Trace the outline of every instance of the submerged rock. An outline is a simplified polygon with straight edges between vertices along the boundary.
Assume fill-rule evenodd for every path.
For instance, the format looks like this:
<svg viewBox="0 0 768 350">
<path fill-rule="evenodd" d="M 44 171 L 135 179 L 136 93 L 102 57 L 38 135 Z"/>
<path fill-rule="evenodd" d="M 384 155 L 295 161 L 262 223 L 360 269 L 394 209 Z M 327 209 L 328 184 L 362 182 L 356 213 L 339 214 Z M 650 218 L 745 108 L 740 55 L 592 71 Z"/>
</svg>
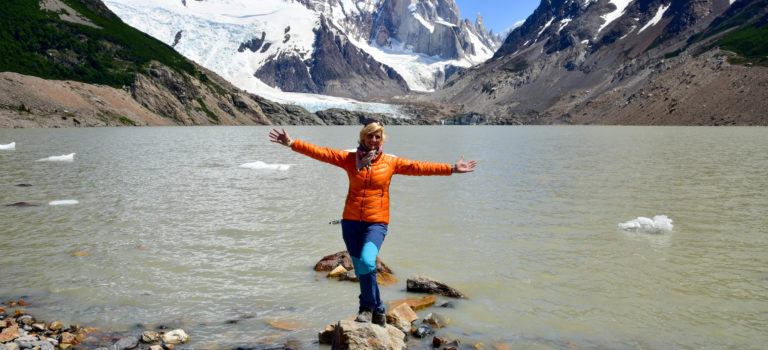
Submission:
<svg viewBox="0 0 768 350">
<path fill-rule="evenodd" d="M 418 338 L 424 338 L 430 335 L 434 334 L 434 330 L 428 326 L 422 325 L 413 332 L 413 335 Z"/>
<path fill-rule="evenodd" d="M 349 271 L 354 269 L 351 258 L 346 250 L 345 250 L 324 257 L 315 264 L 315 271 L 331 271 L 340 265 Z M 377 272 L 385 272 L 392 274 L 393 272 L 387 265 L 382 262 L 380 258 L 377 258 L 376 264 L 377 268 Z"/>
<path fill-rule="evenodd" d="M 406 350 L 405 340 L 406 334 L 393 326 L 389 325 L 383 327 L 369 323 L 362 323 L 349 320 L 341 320 L 335 326 L 332 343 L 332 349 L 343 350 L 359 350 L 363 349 L 376 350 Z"/>
<path fill-rule="evenodd" d="M 467 298 L 463 293 L 452 287 L 451 287 L 444 283 L 425 276 L 417 275 L 408 278 L 407 283 L 407 291 L 433 294 L 437 294 L 450 297 L 461 298 Z"/>
<path fill-rule="evenodd" d="M 434 328 L 438 329 L 446 327 L 450 323 L 450 319 L 443 315 L 436 313 L 431 313 L 426 316 L 422 322 Z"/>
<path fill-rule="evenodd" d="M 135 336 L 125 336 L 119 340 L 108 349 L 113 350 L 123 350 L 132 349 L 137 347 L 139 342 L 139 338 Z"/>
<path fill-rule="evenodd" d="M 33 207 L 38 206 L 40 205 L 24 202 L 17 202 L 15 203 L 5 205 L 8 207 Z"/>
</svg>

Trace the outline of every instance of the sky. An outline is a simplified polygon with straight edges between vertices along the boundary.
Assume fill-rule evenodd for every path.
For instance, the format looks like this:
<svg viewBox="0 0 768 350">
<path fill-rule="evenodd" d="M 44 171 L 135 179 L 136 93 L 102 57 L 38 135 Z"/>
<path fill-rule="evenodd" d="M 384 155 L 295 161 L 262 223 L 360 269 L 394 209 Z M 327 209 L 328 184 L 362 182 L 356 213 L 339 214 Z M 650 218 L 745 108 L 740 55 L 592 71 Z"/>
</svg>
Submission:
<svg viewBox="0 0 768 350">
<path fill-rule="evenodd" d="M 468 18 L 474 22 L 478 12 L 482 15 L 484 24 L 488 29 L 492 29 L 494 33 L 499 34 L 512 27 L 516 23 L 524 20 L 531 15 L 541 2 L 540 0 L 455 0 L 460 12 L 461 18 Z"/>
</svg>

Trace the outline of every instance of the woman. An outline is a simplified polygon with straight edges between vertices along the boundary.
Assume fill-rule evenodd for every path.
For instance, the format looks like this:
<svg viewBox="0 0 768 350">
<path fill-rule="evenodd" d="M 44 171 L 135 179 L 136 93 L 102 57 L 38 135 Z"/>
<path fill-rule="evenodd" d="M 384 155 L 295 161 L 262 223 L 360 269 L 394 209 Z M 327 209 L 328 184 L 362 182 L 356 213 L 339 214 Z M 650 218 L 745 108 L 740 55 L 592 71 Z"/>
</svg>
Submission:
<svg viewBox="0 0 768 350">
<path fill-rule="evenodd" d="M 356 322 L 372 322 L 381 326 L 386 326 L 385 311 L 376 279 L 376 258 L 386 235 L 389 221 L 389 187 L 392 175 L 396 174 L 411 175 L 448 175 L 475 171 L 476 161 L 464 161 L 463 156 L 455 165 L 413 161 L 382 153 L 383 144 L 386 139 L 383 126 L 378 121 L 368 121 L 360 131 L 357 151 L 353 152 L 330 149 L 291 139 L 285 130 L 279 131 L 275 129 L 269 134 L 271 141 L 290 147 L 295 151 L 321 161 L 335 165 L 345 170 L 349 179 L 349 189 L 346 200 L 341 223 L 344 242 L 352 259 L 355 273 L 360 282 L 360 305 Z"/>
</svg>

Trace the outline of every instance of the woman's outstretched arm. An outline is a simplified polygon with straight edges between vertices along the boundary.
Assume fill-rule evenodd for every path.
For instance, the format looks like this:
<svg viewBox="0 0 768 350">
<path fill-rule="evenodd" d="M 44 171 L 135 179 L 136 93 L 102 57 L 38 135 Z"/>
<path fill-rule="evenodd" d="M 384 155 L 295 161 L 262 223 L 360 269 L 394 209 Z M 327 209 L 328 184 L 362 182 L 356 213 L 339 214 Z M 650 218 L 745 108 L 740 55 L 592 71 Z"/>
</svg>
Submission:
<svg viewBox="0 0 768 350">
<path fill-rule="evenodd" d="M 274 129 L 269 133 L 270 141 L 292 148 L 292 150 L 318 160 L 338 166 L 345 169 L 345 161 L 349 153 L 346 151 L 335 150 L 330 148 L 317 146 L 297 140 L 293 140 L 283 128 L 282 131 Z"/>
</svg>

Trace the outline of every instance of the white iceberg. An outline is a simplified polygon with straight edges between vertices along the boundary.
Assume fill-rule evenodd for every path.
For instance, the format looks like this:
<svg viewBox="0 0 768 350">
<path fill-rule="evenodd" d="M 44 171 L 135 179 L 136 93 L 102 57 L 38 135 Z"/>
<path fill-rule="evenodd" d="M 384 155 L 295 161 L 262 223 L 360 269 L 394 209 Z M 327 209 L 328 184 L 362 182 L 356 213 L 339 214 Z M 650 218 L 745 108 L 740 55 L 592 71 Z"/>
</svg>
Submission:
<svg viewBox="0 0 768 350">
<path fill-rule="evenodd" d="M 257 162 L 245 163 L 239 166 L 242 168 L 261 170 L 275 170 L 286 171 L 290 168 L 291 164 L 269 164 L 262 161 L 255 161 Z"/>
<path fill-rule="evenodd" d="M 0 145 L 0 150 L 14 150 L 15 148 L 15 142 L 12 142 L 8 144 L 4 144 Z"/>
<path fill-rule="evenodd" d="M 45 158 L 37 160 L 39 161 L 74 161 L 74 155 L 77 153 L 70 153 L 70 154 L 58 156 L 52 156 Z"/>
<path fill-rule="evenodd" d="M 49 205 L 55 206 L 56 205 L 70 205 L 79 204 L 79 201 L 77 200 L 55 200 L 50 202 L 49 201 Z"/>
<path fill-rule="evenodd" d="M 656 233 L 667 232 L 672 231 L 673 227 L 672 220 L 665 215 L 657 215 L 652 218 L 642 217 L 622 223 L 618 223 L 618 227 L 621 229 L 641 232 Z"/>
</svg>

